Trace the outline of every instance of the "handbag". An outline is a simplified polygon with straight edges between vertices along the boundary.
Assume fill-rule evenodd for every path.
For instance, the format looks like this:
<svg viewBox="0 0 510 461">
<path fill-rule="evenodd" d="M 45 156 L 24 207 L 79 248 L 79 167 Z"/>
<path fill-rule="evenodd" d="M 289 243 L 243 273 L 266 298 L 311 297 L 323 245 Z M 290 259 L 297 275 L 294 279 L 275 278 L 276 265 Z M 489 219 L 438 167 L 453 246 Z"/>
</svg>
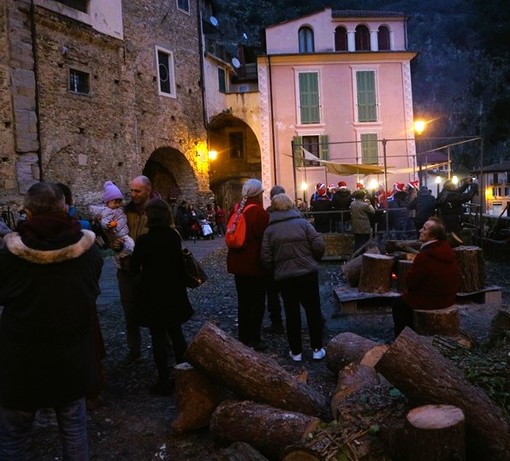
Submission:
<svg viewBox="0 0 510 461">
<path fill-rule="evenodd" d="M 196 288 L 200 286 L 207 280 L 207 276 L 203 268 L 197 259 L 193 255 L 191 251 L 187 248 L 182 248 L 182 256 L 184 264 L 185 278 L 185 283 L 188 288 Z"/>
<path fill-rule="evenodd" d="M 185 246 L 181 251 L 184 268 L 185 278 L 185 283 L 186 287 L 191 288 L 196 288 L 202 285 L 208 278 L 202 266 L 199 261 L 195 258 L 190 250 Z M 181 239 L 182 243 L 184 240 L 176 228 L 174 229 Z"/>
</svg>

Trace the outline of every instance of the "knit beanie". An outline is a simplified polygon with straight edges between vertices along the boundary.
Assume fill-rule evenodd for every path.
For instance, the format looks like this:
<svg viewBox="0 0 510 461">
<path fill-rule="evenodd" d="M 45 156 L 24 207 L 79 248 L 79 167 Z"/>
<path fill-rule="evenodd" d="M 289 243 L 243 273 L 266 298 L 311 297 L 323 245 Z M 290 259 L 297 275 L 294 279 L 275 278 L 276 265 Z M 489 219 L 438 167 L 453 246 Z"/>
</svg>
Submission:
<svg viewBox="0 0 510 461">
<path fill-rule="evenodd" d="M 104 203 L 107 203 L 112 200 L 119 199 L 124 199 L 124 196 L 118 187 L 111 181 L 106 181 L 103 186 L 104 188 L 103 199 Z"/>
<path fill-rule="evenodd" d="M 242 192 L 242 196 L 247 198 L 256 196 L 263 192 L 263 187 L 261 181 L 260 181 L 256 179 L 250 179 L 243 185 Z"/>
</svg>

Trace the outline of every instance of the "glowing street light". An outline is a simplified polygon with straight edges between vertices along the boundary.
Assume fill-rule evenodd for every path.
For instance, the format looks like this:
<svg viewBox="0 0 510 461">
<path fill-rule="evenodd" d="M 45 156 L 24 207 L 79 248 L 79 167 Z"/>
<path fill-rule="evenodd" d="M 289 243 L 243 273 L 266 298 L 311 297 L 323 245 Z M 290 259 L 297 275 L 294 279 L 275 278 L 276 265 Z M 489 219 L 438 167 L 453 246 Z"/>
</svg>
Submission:
<svg viewBox="0 0 510 461">
<path fill-rule="evenodd" d="M 308 187 L 308 185 L 304 180 L 301 184 L 301 188 L 303 195 L 303 202 L 306 202 L 306 195 Z"/>
<path fill-rule="evenodd" d="M 211 150 L 207 152 L 209 153 L 208 154 L 209 160 L 213 161 L 217 159 L 218 155 L 218 152 L 215 150 Z"/>
<path fill-rule="evenodd" d="M 425 130 L 426 126 L 426 122 L 423 120 L 416 120 L 414 123 L 414 131 L 419 135 L 421 135 Z"/>
<path fill-rule="evenodd" d="M 458 177 L 454 175 L 451 179 L 454 185 L 457 186 L 459 182 L 459 178 Z"/>
</svg>

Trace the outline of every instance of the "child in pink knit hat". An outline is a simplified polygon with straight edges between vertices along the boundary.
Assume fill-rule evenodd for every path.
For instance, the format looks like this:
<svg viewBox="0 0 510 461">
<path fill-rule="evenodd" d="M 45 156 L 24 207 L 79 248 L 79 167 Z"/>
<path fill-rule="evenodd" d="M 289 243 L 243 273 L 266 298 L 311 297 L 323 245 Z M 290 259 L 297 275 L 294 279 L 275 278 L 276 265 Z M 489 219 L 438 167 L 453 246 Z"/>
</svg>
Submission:
<svg viewBox="0 0 510 461">
<path fill-rule="evenodd" d="M 124 243 L 124 247 L 134 248 L 134 243 L 132 239 L 129 235 L 129 230 L 127 222 L 127 218 L 121 206 L 124 196 L 118 187 L 111 181 L 105 181 L 103 188 L 103 199 L 104 205 L 100 206 L 92 206 L 91 210 L 94 216 L 94 220 L 100 223 L 101 228 L 108 238 L 108 242 L 110 247 L 115 240 L 121 238 Z"/>
</svg>

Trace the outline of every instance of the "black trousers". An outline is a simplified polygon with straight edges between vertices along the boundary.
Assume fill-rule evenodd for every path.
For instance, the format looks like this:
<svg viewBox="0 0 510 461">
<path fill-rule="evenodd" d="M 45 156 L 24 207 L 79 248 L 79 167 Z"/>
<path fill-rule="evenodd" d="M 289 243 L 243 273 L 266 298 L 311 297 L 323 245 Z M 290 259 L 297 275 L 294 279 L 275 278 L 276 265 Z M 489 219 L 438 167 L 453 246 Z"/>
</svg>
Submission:
<svg viewBox="0 0 510 461">
<path fill-rule="evenodd" d="M 260 335 L 265 309 L 266 287 L 266 279 L 263 277 L 243 276 L 235 275 L 235 281 L 238 300 L 238 339 L 243 343 L 251 346 L 261 341 Z"/>
<path fill-rule="evenodd" d="M 395 298 L 392 304 L 392 313 L 394 324 L 394 331 L 395 339 L 400 334 L 405 327 L 409 327 L 414 330 L 414 320 L 413 309 L 405 303 L 401 297 L 397 297 L 399 298 Z"/>
<path fill-rule="evenodd" d="M 174 351 L 176 363 L 182 363 L 184 360 L 184 356 L 187 346 L 181 325 L 177 325 L 170 327 L 149 327 L 150 332 L 153 352 L 153 357 L 158 373 L 159 380 L 166 380 L 169 376 L 169 368 L 168 364 L 169 354 L 169 345 L 168 338 L 170 338 Z"/>
</svg>

